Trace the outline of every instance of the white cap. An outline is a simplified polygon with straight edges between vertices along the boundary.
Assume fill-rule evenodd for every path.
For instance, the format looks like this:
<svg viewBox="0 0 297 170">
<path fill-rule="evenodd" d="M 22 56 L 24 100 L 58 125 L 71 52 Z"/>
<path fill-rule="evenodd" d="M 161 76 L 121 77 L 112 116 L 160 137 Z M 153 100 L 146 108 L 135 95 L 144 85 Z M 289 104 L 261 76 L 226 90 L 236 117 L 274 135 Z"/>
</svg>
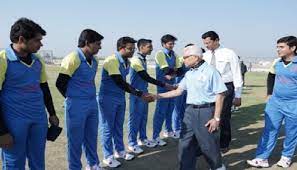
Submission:
<svg viewBox="0 0 297 170">
<path fill-rule="evenodd" d="M 190 45 L 192 46 L 188 46 L 184 48 L 184 51 L 183 56 L 191 56 L 191 55 L 195 56 L 202 57 L 203 55 L 202 49 L 196 45 Z"/>
</svg>

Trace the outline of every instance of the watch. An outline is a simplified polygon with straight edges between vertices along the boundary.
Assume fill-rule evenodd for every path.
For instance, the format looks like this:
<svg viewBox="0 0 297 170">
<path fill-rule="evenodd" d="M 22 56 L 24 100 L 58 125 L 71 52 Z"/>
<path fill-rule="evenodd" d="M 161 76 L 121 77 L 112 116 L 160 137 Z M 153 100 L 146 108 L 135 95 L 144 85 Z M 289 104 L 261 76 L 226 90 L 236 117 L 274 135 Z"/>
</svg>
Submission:
<svg viewBox="0 0 297 170">
<path fill-rule="evenodd" d="M 215 116 L 214 117 L 215 122 L 216 121 L 220 121 L 220 118 Z"/>
</svg>

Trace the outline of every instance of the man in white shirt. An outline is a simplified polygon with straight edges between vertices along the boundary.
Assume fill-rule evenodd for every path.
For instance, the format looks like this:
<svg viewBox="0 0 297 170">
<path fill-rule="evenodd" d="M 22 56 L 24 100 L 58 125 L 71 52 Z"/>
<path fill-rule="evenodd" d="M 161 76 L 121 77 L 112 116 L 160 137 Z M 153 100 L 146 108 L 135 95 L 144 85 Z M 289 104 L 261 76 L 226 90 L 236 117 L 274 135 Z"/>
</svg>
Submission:
<svg viewBox="0 0 297 170">
<path fill-rule="evenodd" d="M 225 95 L 222 113 L 221 118 L 221 123 L 220 146 L 223 153 L 229 151 L 229 145 L 231 141 L 231 123 L 230 125 L 231 117 L 231 108 L 233 103 L 236 107 L 241 105 L 241 94 L 243 83 L 242 79 L 240 66 L 239 62 L 238 57 L 233 50 L 226 48 L 221 46 L 219 42 L 219 37 L 217 33 L 213 31 L 208 31 L 202 35 L 203 42 L 205 46 L 208 50 L 203 54 L 203 59 L 208 63 L 214 66 L 218 70 L 221 75 L 224 82 L 228 90 Z"/>
</svg>

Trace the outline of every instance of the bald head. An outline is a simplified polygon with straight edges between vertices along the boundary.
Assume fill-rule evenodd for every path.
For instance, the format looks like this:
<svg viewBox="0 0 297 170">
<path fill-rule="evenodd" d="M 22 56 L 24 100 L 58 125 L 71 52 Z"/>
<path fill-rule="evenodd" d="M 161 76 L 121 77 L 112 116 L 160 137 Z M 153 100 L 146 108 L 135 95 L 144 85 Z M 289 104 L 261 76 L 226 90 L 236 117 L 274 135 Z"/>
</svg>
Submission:
<svg viewBox="0 0 297 170">
<path fill-rule="evenodd" d="M 203 54 L 202 49 L 196 45 L 191 45 L 186 47 L 185 47 L 183 52 L 183 56 L 187 57 L 190 56 L 194 56 L 202 58 Z"/>
</svg>

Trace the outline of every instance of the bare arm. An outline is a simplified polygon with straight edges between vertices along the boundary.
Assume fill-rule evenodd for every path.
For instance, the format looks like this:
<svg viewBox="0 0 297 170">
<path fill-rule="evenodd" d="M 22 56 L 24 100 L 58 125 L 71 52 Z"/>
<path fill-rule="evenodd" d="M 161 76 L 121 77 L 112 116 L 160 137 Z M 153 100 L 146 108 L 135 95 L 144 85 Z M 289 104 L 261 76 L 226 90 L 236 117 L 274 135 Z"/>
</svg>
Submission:
<svg viewBox="0 0 297 170">
<path fill-rule="evenodd" d="M 171 98 L 176 97 L 181 95 L 184 90 L 181 88 L 179 87 L 175 90 L 173 90 L 165 93 L 161 93 L 157 94 L 157 99 L 166 98 Z"/>
<path fill-rule="evenodd" d="M 205 125 L 207 128 L 208 126 L 208 131 L 211 133 L 217 130 L 219 126 L 220 121 L 219 121 L 222 110 L 224 97 L 224 93 L 220 93 L 216 95 L 215 109 L 214 118 L 210 119 Z"/>
<path fill-rule="evenodd" d="M 216 95 L 215 110 L 214 117 L 219 118 L 220 118 L 221 112 L 222 112 L 223 102 L 225 97 L 224 93 L 220 93 Z"/>
</svg>

